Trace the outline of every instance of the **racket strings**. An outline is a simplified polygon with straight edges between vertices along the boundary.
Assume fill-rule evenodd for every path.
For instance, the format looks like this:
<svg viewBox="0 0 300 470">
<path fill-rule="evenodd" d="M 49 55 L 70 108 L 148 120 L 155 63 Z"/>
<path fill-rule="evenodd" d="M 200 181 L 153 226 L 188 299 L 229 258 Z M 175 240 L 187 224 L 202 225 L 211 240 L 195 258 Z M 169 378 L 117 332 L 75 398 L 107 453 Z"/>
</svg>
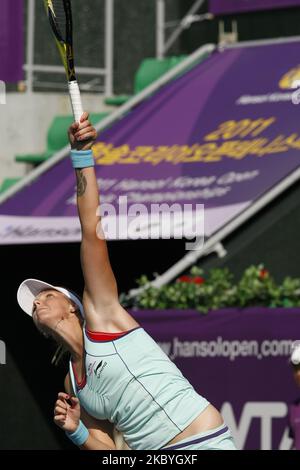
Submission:
<svg viewBox="0 0 300 470">
<path fill-rule="evenodd" d="M 66 13 L 64 7 L 63 0 L 52 0 L 53 9 L 55 16 L 55 21 L 58 32 L 64 42 L 66 42 L 67 36 L 67 24 Z"/>
</svg>

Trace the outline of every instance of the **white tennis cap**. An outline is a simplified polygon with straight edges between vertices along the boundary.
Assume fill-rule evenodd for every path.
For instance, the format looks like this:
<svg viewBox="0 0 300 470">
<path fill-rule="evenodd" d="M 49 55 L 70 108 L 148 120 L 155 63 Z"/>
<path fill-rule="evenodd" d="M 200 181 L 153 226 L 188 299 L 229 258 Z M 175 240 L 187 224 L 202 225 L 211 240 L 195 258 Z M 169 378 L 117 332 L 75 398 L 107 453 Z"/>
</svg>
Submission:
<svg viewBox="0 0 300 470">
<path fill-rule="evenodd" d="M 294 346 L 290 359 L 290 362 L 294 365 L 299 365 L 300 363 L 300 342 L 296 342 L 298 343 Z"/>
<path fill-rule="evenodd" d="M 62 287 L 54 286 L 48 283 L 39 280 L 33 279 L 27 279 L 21 283 L 18 289 L 17 294 L 17 300 L 22 310 L 32 317 L 33 303 L 37 295 L 41 292 L 47 289 L 53 289 L 58 291 L 64 294 L 68 298 L 74 302 L 78 307 L 83 318 L 84 317 L 84 313 L 82 304 L 78 297 L 68 290 Z"/>
</svg>

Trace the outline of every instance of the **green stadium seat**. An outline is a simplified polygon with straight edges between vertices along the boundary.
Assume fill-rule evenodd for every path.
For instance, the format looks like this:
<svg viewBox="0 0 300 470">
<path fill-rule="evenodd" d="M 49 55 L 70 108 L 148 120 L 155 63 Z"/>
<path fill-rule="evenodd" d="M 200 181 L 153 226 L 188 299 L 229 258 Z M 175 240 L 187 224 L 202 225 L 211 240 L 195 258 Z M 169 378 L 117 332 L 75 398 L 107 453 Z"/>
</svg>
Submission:
<svg viewBox="0 0 300 470">
<path fill-rule="evenodd" d="M 126 103 L 132 96 L 130 95 L 118 95 L 114 96 L 108 97 L 105 99 L 105 103 L 106 105 L 115 106 L 120 106 Z"/>
<path fill-rule="evenodd" d="M 173 56 L 162 59 L 152 58 L 147 58 L 142 61 L 136 73 L 134 81 L 134 95 L 138 93 L 144 89 L 152 83 L 161 77 L 171 69 L 187 57 L 188 56 Z M 105 102 L 107 105 L 118 106 L 122 105 L 128 101 L 133 95 L 117 95 L 110 97 L 106 98 Z"/>
<path fill-rule="evenodd" d="M 140 92 L 152 83 L 163 76 L 166 73 L 181 62 L 187 57 L 185 56 L 172 57 L 168 57 L 160 60 L 155 58 L 148 58 L 143 60 L 135 76 L 134 87 L 134 93 L 136 94 Z"/>
<path fill-rule="evenodd" d="M 70 114 L 66 116 L 56 116 L 53 120 L 48 130 L 47 137 L 47 147 L 46 151 L 40 154 L 32 154 L 16 155 L 15 161 L 21 163 L 26 163 L 34 165 L 37 165 L 49 159 L 49 158 L 68 144 L 67 128 L 70 126 L 74 119 Z M 90 116 L 91 121 L 94 125 L 105 118 L 110 114 L 106 112 L 104 113 L 91 113 Z"/>
<path fill-rule="evenodd" d="M 17 182 L 21 180 L 21 178 L 8 178 L 4 180 L 3 181 L 0 187 L 0 194 L 4 193 L 7 190 L 12 186 L 17 183 Z"/>
</svg>

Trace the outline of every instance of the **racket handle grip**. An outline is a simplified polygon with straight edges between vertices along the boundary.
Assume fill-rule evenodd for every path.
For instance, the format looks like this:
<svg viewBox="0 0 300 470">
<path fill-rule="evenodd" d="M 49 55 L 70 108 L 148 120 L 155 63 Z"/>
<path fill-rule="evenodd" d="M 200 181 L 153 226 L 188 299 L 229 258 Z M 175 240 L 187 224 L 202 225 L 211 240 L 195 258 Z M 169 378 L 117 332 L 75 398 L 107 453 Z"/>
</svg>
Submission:
<svg viewBox="0 0 300 470">
<path fill-rule="evenodd" d="M 72 108 L 74 117 L 76 122 L 80 122 L 80 119 L 83 113 L 82 103 L 81 99 L 80 90 L 77 81 L 71 81 L 73 82 L 69 82 L 69 93 L 70 95 Z"/>
</svg>

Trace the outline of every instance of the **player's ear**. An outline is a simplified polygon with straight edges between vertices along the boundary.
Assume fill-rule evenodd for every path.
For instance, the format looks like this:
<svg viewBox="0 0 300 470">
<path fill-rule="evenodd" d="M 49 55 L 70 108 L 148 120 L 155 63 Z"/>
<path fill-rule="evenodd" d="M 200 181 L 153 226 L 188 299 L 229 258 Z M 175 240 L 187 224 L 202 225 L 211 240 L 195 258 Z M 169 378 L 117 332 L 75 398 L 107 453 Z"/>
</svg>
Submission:
<svg viewBox="0 0 300 470">
<path fill-rule="evenodd" d="M 69 312 L 72 313 L 76 313 L 77 309 L 70 301 L 69 306 Z"/>
</svg>

